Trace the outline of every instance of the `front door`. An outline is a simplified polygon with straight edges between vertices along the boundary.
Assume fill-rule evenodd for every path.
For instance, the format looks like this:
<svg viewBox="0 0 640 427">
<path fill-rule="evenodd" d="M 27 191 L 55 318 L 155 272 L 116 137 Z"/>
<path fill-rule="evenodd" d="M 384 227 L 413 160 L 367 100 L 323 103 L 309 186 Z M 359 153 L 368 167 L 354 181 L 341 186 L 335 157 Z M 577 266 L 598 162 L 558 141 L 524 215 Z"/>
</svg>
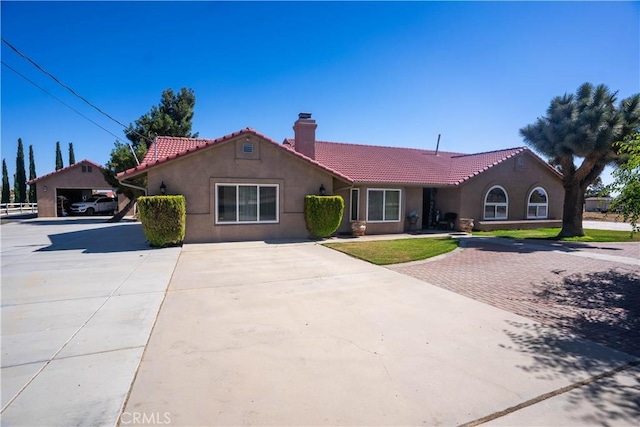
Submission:
<svg viewBox="0 0 640 427">
<path fill-rule="evenodd" d="M 422 228 L 425 229 L 432 228 L 435 221 L 434 219 L 435 211 L 435 193 L 434 189 L 430 188 L 423 188 L 423 196 L 422 217 L 423 219 L 422 224 Z"/>
</svg>

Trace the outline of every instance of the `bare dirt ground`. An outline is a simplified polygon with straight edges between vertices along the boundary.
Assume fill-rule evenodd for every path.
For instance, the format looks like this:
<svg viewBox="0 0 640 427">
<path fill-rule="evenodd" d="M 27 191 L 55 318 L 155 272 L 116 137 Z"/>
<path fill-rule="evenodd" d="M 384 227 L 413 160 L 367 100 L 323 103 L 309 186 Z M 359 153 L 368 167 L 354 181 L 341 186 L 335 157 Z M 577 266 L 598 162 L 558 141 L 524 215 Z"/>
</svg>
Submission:
<svg viewBox="0 0 640 427">
<path fill-rule="evenodd" d="M 621 215 L 614 212 L 605 213 L 599 212 L 583 212 L 583 220 L 596 221 L 619 222 L 624 222 Z"/>
</svg>

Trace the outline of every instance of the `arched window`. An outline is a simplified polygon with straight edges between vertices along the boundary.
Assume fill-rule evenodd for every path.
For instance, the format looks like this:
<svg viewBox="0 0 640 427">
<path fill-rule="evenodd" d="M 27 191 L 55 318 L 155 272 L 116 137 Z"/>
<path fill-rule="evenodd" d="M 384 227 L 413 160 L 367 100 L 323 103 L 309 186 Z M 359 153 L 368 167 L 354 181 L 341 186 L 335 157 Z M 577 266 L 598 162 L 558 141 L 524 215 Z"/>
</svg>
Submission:
<svg viewBox="0 0 640 427">
<path fill-rule="evenodd" d="M 484 208 L 484 220 L 496 220 L 507 219 L 508 215 L 508 199 L 506 191 L 502 186 L 493 186 L 487 193 L 485 197 Z"/>
<path fill-rule="evenodd" d="M 541 187 L 535 187 L 531 192 L 528 198 L 527 213 L 527 218 L 532 219 L 542 219 L 547 218 L 548 214 L 548 199 L 547 192 Z"/>
</svg>

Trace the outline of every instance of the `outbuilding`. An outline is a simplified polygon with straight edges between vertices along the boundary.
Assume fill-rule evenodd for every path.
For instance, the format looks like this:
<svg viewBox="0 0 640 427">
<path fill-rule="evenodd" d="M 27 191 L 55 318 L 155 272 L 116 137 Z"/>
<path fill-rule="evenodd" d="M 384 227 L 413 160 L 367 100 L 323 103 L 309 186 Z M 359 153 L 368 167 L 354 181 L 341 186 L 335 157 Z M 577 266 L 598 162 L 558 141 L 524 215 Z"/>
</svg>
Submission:
<svg viewBox="0 0 640 427">
<path fill-rule="evenodd" d="M 38 207 L 38 217 L 58 217 L 68 215 L 71 204 L 82 201 L 96 193 L 116 193 L 106 180 L 103 173 L 105 169 L 101 166 L 89 160 L 85 159 L 66 167 L 31 180 L 27 184 L 36 186 L 36 191 Z"/>
</svg>

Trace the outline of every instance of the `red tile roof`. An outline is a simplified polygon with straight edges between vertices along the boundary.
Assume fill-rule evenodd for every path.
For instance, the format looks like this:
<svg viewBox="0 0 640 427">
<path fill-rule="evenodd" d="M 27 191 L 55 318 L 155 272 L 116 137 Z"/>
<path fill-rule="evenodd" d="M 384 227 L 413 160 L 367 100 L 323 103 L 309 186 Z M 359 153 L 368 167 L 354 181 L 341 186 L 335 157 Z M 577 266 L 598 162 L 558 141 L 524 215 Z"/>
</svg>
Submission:
<svg viewBox="0 0 640 427">
<path fill-rule="evenodd" d="M 437 155 L 434 150 L 364 145 L 320 141 L 316 141 L 316 160 L 311 159 L 295 151 L 295 141 L 288 137 L 281 145 L 249 127 L 240 131 L 215 139 L 206 139 L 158 136 L 140 165 L 117 175 L 121 179 L 140 174 L 152 167 L 214 145 L 224 143 L 235 137 L 245 134 L 255 135 L 276 146 L 348 182 L 432 185 L 458 185 L 520 153 L 527 152 L 558 174 L 558 172 L 525 147 L 518 147 L 481 153 L 469 154 L 439 151 Z"/>
<path fill-rule="evenodd" d="M 475 154 L 467 154 L 439 151 L 437 155 L 434 150 L 364 145 L 316 141 L 316 160 L 350 177 L 354 182 L 420 184 L 427 185 L 457 185 L 506 160 L 529 149 L 525 147 L 520 147 Z M 293 139 L 285 139 L 284 144 L 293 150 L 295 145 Z"/>
<path fill-rule="evenodd" d="M 87 159 L 85 159 L 63 168 L 47 174 L 41 176 L 27 182 L 30 185 L 36 182 L 57 174 L 62 173 L 69 170 L 82 164 L 88 164 L 99 169 L 104 170 L 105 168 Z"/>
<path fill-rule="evenodd" d="M 250 128 L 246 128 L 236 132 L 232 133 L 216 139 L 207 139 L 178 137 L 158 136 L 152 144 L 140 165 L 117 174 L 118 179 L 122 179 L 137 175 L 150 168 L 182 156 L 216 145 L 226 142 L 235 137 L 242 135 L 255 135 L 278 148 L 283 149 L 297 157 L 326 171 L 338 178 L 350 183 L 352 182 L 350 178 L 335 170 L 308 157 L 272 140 L 266 136 Z"/>
</svg>

